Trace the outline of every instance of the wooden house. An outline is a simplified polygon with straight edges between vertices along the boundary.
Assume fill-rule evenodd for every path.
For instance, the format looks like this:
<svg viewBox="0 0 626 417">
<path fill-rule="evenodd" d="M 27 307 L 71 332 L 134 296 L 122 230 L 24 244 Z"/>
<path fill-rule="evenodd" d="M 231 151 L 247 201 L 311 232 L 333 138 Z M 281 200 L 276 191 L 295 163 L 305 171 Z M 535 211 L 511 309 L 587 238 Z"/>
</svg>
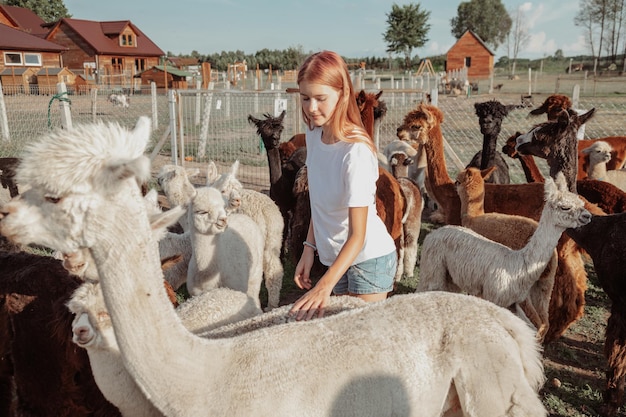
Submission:
<svg viewBox="0 0 626 417">
<path fill-rule="evenodd" d="M 490 77 L 494 68 L 494 58 L 495 54 L 487 47 L 477 34 L 470 30 L 464 33 L 450 49 L 447 53 L 446 62 L 446 71 L 452 71 L 467 68 L 468 80 L 486 79 Z"/>
<path fill-rule="evenodd" d="M 3 92 L 6 94 L 30 94 L 31 86 L 36 86 L 37 82 L 36 76 L 37 70 L 36 68 L 28 67 L 8 67 L 1 71 L 0 72 L 0 81 L 2 84 Z"/>
<path fill-rule="evenodd" d="M 141 80 L 141 85 L 149 85 L 153 82 L 155 83 L 157 88 L 162 88 L 187 89 L 188 87 L 187 78 L 194 76 L 191 73 L 174 68 L 157 65 L 137 75 Z"/>
<path fill-rule="evenodd" d="M 45 23 L 31 11 L 27 9 L 12 6 L 0 5 L 0 71 L 10 68 L 32 68 L 39 69 L 45 67 L 62 67 L 62 54 L 67 48 L 44 39 L 42 33 L 45 29 L 39 25 Z"/>
<path fill-rule="evenodd" d="M 50 29 L 46 39 L 69 49 L 64 55 L 63 62 L 66 67 L 71 70 L 82 70 L 94 75 L 97 84 L 131 87 L 135 75 L 160 63 L 160 58 L 166 54 L 155 44 L 136 26 L 128 20 L 118 21 L 106 21 L 102 22 L 69 18 L 64 18 L 50 25 Z"/>
<path fill-rule="evenodd" d="M 57 94 L 57 89 L 56 85 L 61 82 L 64 82 L 68 88 L 74 88 L 76 83 L 77 76 L 73 72 L 66 68 L 41 68 L 36 75 L 37 85 L 39 93 L 44 94 Z"/>
</svg>

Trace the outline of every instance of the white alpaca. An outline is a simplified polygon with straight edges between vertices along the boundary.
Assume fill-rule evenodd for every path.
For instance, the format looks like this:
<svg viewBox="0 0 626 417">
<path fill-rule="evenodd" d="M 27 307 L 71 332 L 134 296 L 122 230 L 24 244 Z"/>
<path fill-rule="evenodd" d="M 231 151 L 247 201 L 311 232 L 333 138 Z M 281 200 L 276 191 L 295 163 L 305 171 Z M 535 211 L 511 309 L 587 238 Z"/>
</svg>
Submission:
<svg viewBox="0 0 626 417">
<path fill-rule="evenodd" d="M 316 320 L 274 326 L 235 337 L 216 340 L 201 339 L 184 328 L 168 301 L 163 287 L 157 244 L 152 237 L 144 203 L 136 183 L 149 177 L 148 158 L 142 154 L 150 137 L 150 120 L 141 118 L 132 133 L 115 124 L 78 125 L 74 129 L 50 132 L 25 148 L 17 176 L 19 182 L 30 183 L 31 189 L 1 208 L 0 232 L 17 244 L 39 244 L 69 253 L 84 247 L 90 249 L 100 276 L 100 283 L 126 370 L 158 410 L 168 416 L 226 415 L 231 416 L 306 416 L 369 415 L 381 417 L 394 415 L 432 417 L 454 412 L 479 416 L 547 416 L 537 392 L 544 380 L 540 349 L 532 330 L 511 312 L 476 297 L 439 292 L 395 296 L 367 307 Z"/>
<path fill-rule="evenodd" d="M 187 208 L 189 203 L 195 194 L 195 187 L 188 178 L 198 175 L 200 171 L 198 168 L 186 168 L 174 165 L 163 165 L 157 175 L 157 181 L 168 201 L 171 207 L 178 206 Z M 189 227 L 186 216 L 183 216 L 179 221 L 183 231 L 188 231 Z"/>
<path fill-rule="evenodd" d="M 617 170 L 607 170 L 606 164 L 611 158 L 613 149 L 611 145 L 604 141 L 596 141 L 595 143 L 580 151 L 583 153 L 589 155 L 589 164 L 587 170 L 587 174 L 588 178 L 608 182 L 614 185 L 624 191 L 626 191 L 626 170 L 621 169 Z"/>
<path fill-rule="evenodd" d="M 522 249 L 514 250 L 500 243 L 490 240 L 467 228 L 459 226 L 444 226 L 430 233 L 423 241 L 420 262 L 420 277 L 416 292 L 442 290 L 456 292 L 460 291 L 483 298 L 503 307 L 513 307 L 520 313 L 519 303 L 528 298 L 531 287 L 535 284 L 550 262 L 559 239 L 566 228 L 573 228 L 589 223 L 592 215 L 584 208 L 584 203 L 576 194 L 569 192 L 563 175 L 559 173 L 555 182 L 550 178 L 546 179 L 544 188 L 545 198 L 543 210 L 536 230 L 528 242 Z"/>
<path fill-rule="evenodd" d="M 87 350 L 94 379 L 106 399 L 118 408 L 123 417 L 161 417 L 165 415 L 157 410 L 139 388 L 125 368 L 108 311 L 106 307 L 100 286 L 97 281 L 88 281 L 77 288 L 67 304 L 69 309 L 75 316 L 72 324 L 73 342 Z M 263 313 L 251 298 L 241 292 L 224 288 L 218 288 L 191 298 L 176 309 L 183 325 L 191 332 L 205 332 Z"/>
<path fill-rule="evenodd" d="M 219 189 L 229 200 L 229 208 L 235 212 L 247 215 L 253 219 L 260 228 L 264 238 L 263 268 L 264 280 L 268 295 L 268 309 L 276 308 L 279 304 L 284 272 L 283 265 L 280 258 L 284 226 L 284 220 L 276 203 L 267 195 L 251 189 L 245 189 L 236 176 L 239 166 L 239 160 L 232 165 L 230 172 L 219 175 L 215 164 L 212 160 L 208 165 L 207 172 L 207 185 Z"/>
<path fill-rule="evenodd" d="M 191 229 L 190 234 L 192 250 L 187 279 L 187 289 L 191 295 L 197 295 L 209 289 L 220 287 L 226 287 L 241 291 L 255 299 L 260 307 L 259 294 L 263 273 L 263 259 L 264 241 L 262 233 L 257 224 L 247 215 L 235 213 L 226 215 L 225 201 L 219 190 L 211 187 L 201 187 L 196 190 L 196 194 L 188 208 L 188 221 Z"/>
</svg>

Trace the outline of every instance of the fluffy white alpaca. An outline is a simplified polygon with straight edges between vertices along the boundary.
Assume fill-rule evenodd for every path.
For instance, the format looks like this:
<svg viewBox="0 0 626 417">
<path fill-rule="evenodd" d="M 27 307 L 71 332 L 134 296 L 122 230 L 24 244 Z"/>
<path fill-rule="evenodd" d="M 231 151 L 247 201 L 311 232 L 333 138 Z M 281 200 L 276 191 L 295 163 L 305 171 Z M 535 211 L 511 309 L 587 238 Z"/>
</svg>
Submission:
<svg viewBox="0 0 626 417">
<path fill-rule="evenodd" d="M 87 350 L 94 379 L 106 399 L 118 408 L 123 417 L 161 417 L 165 416 L 146 397 L 126 370 L 100 286 L 97 281 L 88 281 L 77 288 L 67 304 L 68 308 L 75 316 L 72 324 L 73 342 Z M 241 292 L 224 288 L 218 288 L 191 298 L 176 309 L 183 325 L 191 332 L 205 332 L 263 313 L 251 298 Z"/>
<path fill-rule="evenodd" d="M 416 292 L 439 290 L 456 292 L 460 291 L 486 299 L 500 306 L 508 308 L 512 307 L 520 313 L 519 303 L 528 298 L 531 287 L 535 284 L 551 260 L 560 237 L 566 228 L 573 228 L 589 223 L 592 215 L 584 208 L 584 202 L 575 194 L 568 191 L 564 176 L 560 172 L 555 182 L 550 178 L 546 179 L 544 188 L 545 200 L 543 210 L 537 228 L 528 242 L 522 249 L 514 250 L 504 245 L 486 238 L 470 229 L 460 226 L 444 226 L 430 233 L 424 240 L 421 253 L 419 279 Z"/>
<path fill-rule="evenodd" d="M 215 164 L 212 160 L 208 165 L 207 172 L 207 185 L 219 189 L 229 200 L 229 208 L 235 212 L 247 215 L 257 223 L 264 237 L 263 270 L 265 284 L 268 294 L 268 309 L 276 308 L 279 304 L 284 272 L 283 265 L 280 258 L 284 227 L 284 220 L 276 203 L 267 195 L 251 189 L 245 189 L 236 176 L 239 168 L 239 160 L 233 164 L 230 171 L 219 175 Z"/>
<path fill-rule="evenodd" d="M 50 132 L 25 148 L 17 175 L 18 181 L 30 184 L 31 189 L 1 208 L 0 232 L 17 244 L 39 244 L 68 253 L 84 247 L 90 250 L 100 275 L 100 283 L 126 370 L 158 410 L 168 416 L 228 415 L 233 416 L 322 416 L 355 415 L 434 417 L 452 413 L 482 416 L 547 416 L 537 392 L 544 380 L 540 349 L 531 328 L 509 311 L 477 297 L 439 292 L 395 296 L 367 307 L 316 320 L 274 326 L 235 337 L 215 340 L 202 339 L 185 329 L 166 298 L 157 246 L 152 236 L 144 202 L 135 183 L 149 178 L 148 158 L 142 154 L 150 137 L 150 121 L 142 117 L 132 132 L 114 124 L 78 125 L 74 129 Z"/>
<path fill-rule="evenodd" d="M 611 160 L 613 148 L 610 144 L 604 141 L 596 141 L 595 143 L 580 151 L 584 154 L 589 155 L 589 164 L 587 170 L 587 174 L 588 178 L 611 183 L 626 192 L 626 170 L 621 169 L 617 170 L 607 170 L 607 162 Z"/>
<path fill-rule="evenodd" d="M 259 293 L 263 275 L 263 262 L 264 238 L 258 225 L 247 215 L 235 213 L 226 214 L 226 202 L 219 190 L 211 187 L 202 187 L 197 189 L 195 195 L 188 208 L 188 221 L 191 229 L 190 233 L 192 250 L 187 279 L 187 289 L 191 295 L 197 295 L 210 288 L 226 287 L 241 291 L 255 299 L 260 307 Z"/>
</svg>

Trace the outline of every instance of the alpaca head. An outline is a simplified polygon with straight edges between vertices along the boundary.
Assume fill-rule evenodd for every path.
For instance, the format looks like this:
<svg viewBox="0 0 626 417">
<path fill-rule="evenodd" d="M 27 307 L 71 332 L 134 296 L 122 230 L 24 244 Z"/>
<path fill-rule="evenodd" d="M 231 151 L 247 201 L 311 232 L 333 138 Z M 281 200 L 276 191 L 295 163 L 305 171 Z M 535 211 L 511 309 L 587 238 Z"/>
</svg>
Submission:
<svg viewBox="0 0 626 417">
<path fill-rule="evenodd" d="M 357 105 L 362 116 L 366 110 L 373 109 L 373 116 L 375 121 L 382 118 L 386 115 L 387 109 L 386 103 L 379 98 L 383 95 L 383 91 L 376 93 L 368 93 L 364 91 L 366 90 L 361 90 L 356 96 Z"/>
<path fill-rule="evenodd" d="M 396 152 L 398 153 L 393 153 L 389 159 L 389 164 L 391 168 L 392 174 L 396 178 L 407 177 L 409 176 L 408 171 L 410 165 L 414 164 L 414 158 L 409 156 L 405 153 L 401 152 Z"/>
<path fill-rule="evenodd" d="M 483 135 L 492 135 L 497 137 L 501 129 L 502 122 L 512 109 L 518 108 L 514 105 L 506 106 L 496 100 L 490 100 L 488 101 L 474 104 L 475 112 L 479 119 L 480 130 Z"/>
<path fill-rule="evenodd" d="M 220 191 L 212 187 L 202 187 L 197 190 L 197 193 L 189 207 L 188 216 L 189 214 L 189 223 L 193 225 L 194 229 L 200 234 L 211 235 L 223 233 L 227 226 L 227 217 L 226 206 L 227 202 Z"/>
<path fill-rule="evenodd" d="M 157 182 L 163 191 L 169 202 L 172 206 L 183 205 L 187 205 L 192 198 L 195 192 L 195 188 L 188 178 L 198 175 L 200 171 L 198 168 L 186 168 L 174 165 L 164 165 L 157 175 Z"/>
<path fill-rule="evenodd" d="M 148 225 L 139 185 L 150 177 L 150 161 L 143 153 L 150 138 L 150 120 L 142 116 L 133 131 L 123 128 L 117 123 L 96 123 L 75 126 L 72 130 L 55 130 L 26 146 L 17 173 L 18 182 L 31 185 L 30 189 L 3 206 L 0 225 L 0 232 L 14 242 L 22 245 L 37 244 L 68 253 L 93 246 L 94 242 L 101 241 L 103 225 L 109 223 L 112 213 L 124 212 L 128 215 L 136 215 L 139 222 L 143 217 Z"/>
<path fill-rule="evenodd" d="M 517 131 L 506 140 L 505 144 L 502 148 L 502 152 L 512 158 L 519 158 L 519 155 L 516 149 L 517 142 L 517 138 L 522 135 L 522 133 L 518 131 Z"/>
<path fill-rule="evenodd" d="M 554 224 L 565 229 L 568 228 L 575 228 L 586 224 L 591 221 L 591 213 L 585 209 L 583 200 L 576 193 L 570 192 L 565 177 L 560 171 L 555 179 L 547 178 L 544 187 L 544 206 L 543 213 L 547 212 L 551 213 Z"/>
<path fill-rule="evenodd" d="M 473 167 L 466 168 L 465 170 L 460 171 L 456 178 L 455 185 L 462 202 L 471 203 L 484 200 L 484 183 L 498 167 L 493 166 L 483 170 Z"/>
<path fill-rule="evenodd" d="M 573 109 L 561 111 L 556 120 L 545 122 L 537 125 L 528 132 L 517 137 L 516 150 L 523 154 L 528 154 L 548 159 L 555 154 L 571 154 L 577 154 L 577 152 L 567 152 L 566 149 L 577 148 L 577 132 L 580 126 L 588 121 L 596 113 L 594 108 L 585 113 L 580 115 Z"/>
<path fill-rule="evenodd" d="M 547 97 L 540 107 L 529 112 L 529 115 L 535 116 L 540 115 L 546 113 L 548 120 L 555 120 L 558 116 L 561 111 L 570 109 L 572 107 L 572 103 L 569 97 L 561 94 L 554 94 L 548 97 Z"/>
<path fill-rule="evenodd" d="M 397 137 L 401 140 L 406 141 L 415 148 L 428 142 L 430 133 L 433 128 L 438 126 L 442 123 L 444 118 L 441 110 L 434 106 L 421 103 L 417 109 L 411 111 L 404 117 L 402 125 L 397 128 Z"/>
<path fill-rule="evenodd" d="M 612 157 L 612 152 L 613 150 L 610 144 L 604 141 L 597 141 L 581 151 L 584 154 L 589 156 L 589 162 L 591 166 L 602 163 L 607 163 Z"/>
<path fill-rule="evenodd" d="M 237 210 L 241 205 L 241 190 L 243 190 L 243 186 L 239 180 L 236 177 L 239 166 L 239 162 L 237 159 L 231 167 L 230 172 L 227 172 L 220 175 L 217 174 L 217 168 L 208 170 L 214 172 L 207 176 L 207 186 L 210 187 L 215 188 L 221 192 L 223 196 L 228 202 L 227 207 L 227 211 L 230 212 Z M 212 160 L 211 163 L 215 168 L 215 165 Z"/>
<path fill-rule="evenodd" d="M 262 138 L 264 145 L 267 150 L 272 150 L 278 147 L 283 129 L 284 129 L 283 122 L 286 112 L 283 110 L 279 116 L 273 117 L 268 113 L 264 114 L 265 119 L 257 119 L 250 115 L 248 117 L 248 121 L 257 128 L 257 134 Z"/>
<path fill-rule="evenodd" d="M 104 300 L 99 283 L 95 282 L 86 282 L 77 288 L 70 299 L 67 304 L 69 311 L 75 315 L 72 324 L 73 342 L 84 348 L 112 348 L 117 349 L 117 344 L 111 321 Z"/>
</svg>

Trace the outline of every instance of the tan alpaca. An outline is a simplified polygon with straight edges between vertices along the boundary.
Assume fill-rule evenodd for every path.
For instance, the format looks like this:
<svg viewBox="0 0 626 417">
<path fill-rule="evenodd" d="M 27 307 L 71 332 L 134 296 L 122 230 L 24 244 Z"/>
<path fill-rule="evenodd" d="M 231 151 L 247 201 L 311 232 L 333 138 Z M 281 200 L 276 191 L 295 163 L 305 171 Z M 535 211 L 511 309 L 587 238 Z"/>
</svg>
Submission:
<svg viewBox="0 0 626 417">
<path fill-rule="evenodd" d="M 503 244 L 515 250 L 520 249 L 526 245 L 539 225 L 536 221 L 526 217 L 499 213 L 484 213 L 484 180 L 489 177 L 496 167 L 491 167 L 481 171 L 476 168 L 467 168 L 458 174 L 456 184 L 461 203 L 461 217 L 462 225 L 477 232 L 487 238 Z M 549 305 L 557 268 L 557 253 L 555 249 L 552 257 L 536 283 L 531 286 L 529 296 L 519 304 L 524 313 L 537 329 L 537 338 L 542 343 L 549 327 Z"/>
</svg>

